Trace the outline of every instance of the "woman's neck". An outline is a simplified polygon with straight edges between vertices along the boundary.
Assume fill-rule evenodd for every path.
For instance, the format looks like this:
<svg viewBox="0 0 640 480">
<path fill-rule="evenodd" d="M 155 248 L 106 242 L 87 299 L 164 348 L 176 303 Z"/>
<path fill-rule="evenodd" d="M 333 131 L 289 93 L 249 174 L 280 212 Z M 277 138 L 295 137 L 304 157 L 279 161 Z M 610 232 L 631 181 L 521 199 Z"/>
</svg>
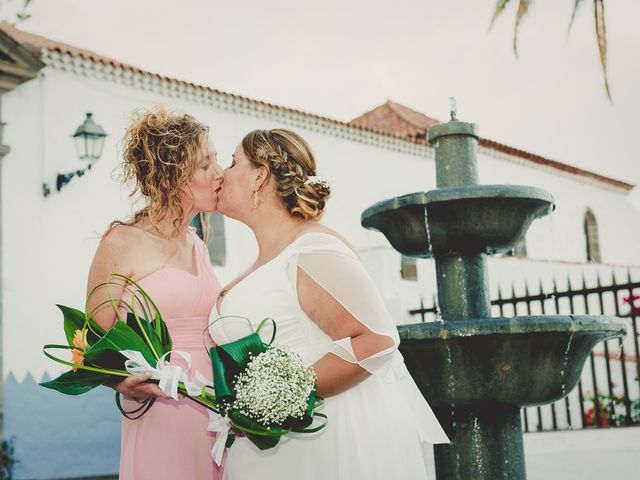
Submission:
<svg viewBox="0 0 640 480">
<path fill-rule="evenodd" d="M 268 259 L 278 253 L 295 239 L 307 221 L 299 218 L 293 217 L 283 208 L 268 208 L 266 204 L 264 211 L 257 210 L 250 225 L 259 247 L 259 259 Z"/>
<path fill-rule="evenodd" d="M 175 239 L 179 241 L 185 240 L 188 235 L 188 229 L 191 217 L 187 216 L 180 223 L 177 227 L 177 232 L 175 222 L 176 218 L 167 216 L 158 222 L 157 224 L 153 224 L 148 217 L 143 217 L 140 223 L 140 227 L 149 232 L 168 240 Z"/>
</svg>

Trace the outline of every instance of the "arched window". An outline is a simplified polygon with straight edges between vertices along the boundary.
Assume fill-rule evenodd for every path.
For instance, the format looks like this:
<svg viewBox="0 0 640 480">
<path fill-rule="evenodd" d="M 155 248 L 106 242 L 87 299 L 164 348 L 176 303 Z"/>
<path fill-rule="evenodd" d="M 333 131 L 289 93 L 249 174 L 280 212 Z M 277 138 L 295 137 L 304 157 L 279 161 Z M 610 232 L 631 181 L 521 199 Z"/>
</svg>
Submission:
<svg viewBox="0 0 640 480">
<path fill-rule="evenodd" d="M 600 263 L 601 259 L 598 228 L 597 222 L 595 216 L 589 208 L 584 215 L 584 231 L 586 242 L 586 253 L 587 261 Z"/>
</svg>

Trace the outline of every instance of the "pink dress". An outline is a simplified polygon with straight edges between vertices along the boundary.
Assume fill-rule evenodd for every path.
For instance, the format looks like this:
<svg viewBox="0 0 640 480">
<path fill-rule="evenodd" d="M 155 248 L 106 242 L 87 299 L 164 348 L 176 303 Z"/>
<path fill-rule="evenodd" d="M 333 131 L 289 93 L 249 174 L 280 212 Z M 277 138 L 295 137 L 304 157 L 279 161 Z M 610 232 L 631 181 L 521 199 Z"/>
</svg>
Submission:
<svg viewBox="0 0 640 480">
<path fill-rule="evenodd" d="M 158 398 L 148 412 L 135 421 L 123 417 L 121 447 L 120 480 L 177 480 L 209 480 L 222 478 L 222 472 L 212 460 L 211 453 L 216 435 L 207 431 L 208 411 L 187 398 L 178 401 Z M 190 378 L 198 371 L 211 381 L 212 373 L 208 350 L 213 344 L 207 330 L 209 315 L 220 290 L 220 286 L 205 255 L 205 245 L 197 236 L 194 229 L 189 228 L 190 233 L 194 239 L 194 262 L 196 266 L 196 275 L 178 268 L 162 268 L 137 281 L 154 301 L 162 314 L 173 342 L 173 349 L 191 353 L 192 367 L 189 373 Z M 123 406 L 126 411 L 131 411 L 141 405 L 127 398 Z M 171 363 L 187 367 L 178 355 L 172 357 Z"/>
</svg>

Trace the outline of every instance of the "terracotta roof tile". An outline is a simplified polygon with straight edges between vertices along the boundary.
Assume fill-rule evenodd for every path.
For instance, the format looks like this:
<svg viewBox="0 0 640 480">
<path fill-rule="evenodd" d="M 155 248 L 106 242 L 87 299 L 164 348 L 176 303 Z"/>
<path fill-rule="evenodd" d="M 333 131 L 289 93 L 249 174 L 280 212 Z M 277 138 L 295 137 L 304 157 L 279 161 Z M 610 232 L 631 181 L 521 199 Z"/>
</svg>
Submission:
<svg viewBox="0 0 640 480">
<path fill-rule="evenodd" d="M 390 134 L 394 134 L 411 141 L 423 143 L 427 143 L 426 134 L 428 128 L 441 122 L 388 99 L 386 103 L 354 119 L 350 123 L 355 126 L 366 128 L 373 128 Z M 480 138 L 478 145 L 556 169 L 601 181 L 628 191 L 636 186 L 631 184 L 550 159 L 485 138 Z"/>
<path fill-rule="evenodd" d="M 146 71 L 100 54 L 17 29 L 15 26 L 0 21 L 0 29 L 23 45 L 39 54 L 44 49 L 134 72 L 153 76 L 171 82 L 209 91 L 221 95 L 266 107 L 332 123 L 338 125 L 393 137 L 420 144 L 426 144 L 426 129 L 441 122 L 391 100 L 349 122 L 343 122 L 330 118 L 225 92 L 209 87 L 188 82 Z M 635 185 L 630 184 L 549 159 L 481 137 L 479 144 L 486 147 L 554 168 L 578 175 L 595 179 L 625 190 L 631 190 Z"/>
<path fill-rule="evenodd" d="M 386 103 L 363 115 L 351 121 L 350 124 L 366 128 L 375 128 L 377 130 L 395 134 L 414 141 L 426 140 L 426 132 L 428 128 L 441 122 L 389 100 Z"/>
</svg>

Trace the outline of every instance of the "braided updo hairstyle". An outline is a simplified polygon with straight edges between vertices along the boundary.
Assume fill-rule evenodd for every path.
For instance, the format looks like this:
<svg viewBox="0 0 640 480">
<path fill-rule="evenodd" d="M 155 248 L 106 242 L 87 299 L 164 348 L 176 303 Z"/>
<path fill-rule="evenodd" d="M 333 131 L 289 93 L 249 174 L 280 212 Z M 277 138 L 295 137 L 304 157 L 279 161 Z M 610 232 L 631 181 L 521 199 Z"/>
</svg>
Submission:
<svg viewBox="0 0 640 480">
<path fill-rule="evenodd" d="M 185 190 L 189 191 L 188 183 L 196 169 L 202 144 L 206 139 L 209 131 L 207 127 L 188 114 L 161 106 L 157 106 L 149 110 L 135 112 L 123 140 L 124 149 L 122 166 L 124 173 L 124 182 L 133 181 L 134 187 L 130 197 L 140 192 L 147 202 L 147 206 L 136 213 L 133 219 L 126 224 L 133 224 L 145 216 L 156 229 L 162 219 L 169 216 L 174 218 L 174 233 L 176 233 L 185 216 L 180 196 Z"/>
<path fill-rule="evenodd" d="M 275 179 L 276 193 L 292 216 L 298 217 L 306 220 L 317 219 L 322 215 L 326 202 L 331 192 L 329 185 L 323 181 L 311 181 L 310 177 L 316 177 L 316 162 L 310 147 L 304 139 L 294 132 L 284 129 L 273 129 L 271 130 L 256 130 L 249 133 L 242 140 L 243 151 L 253 165 L 266 167 L 267 171 L 266 183 L 272 175 Z"/>
</svg>

